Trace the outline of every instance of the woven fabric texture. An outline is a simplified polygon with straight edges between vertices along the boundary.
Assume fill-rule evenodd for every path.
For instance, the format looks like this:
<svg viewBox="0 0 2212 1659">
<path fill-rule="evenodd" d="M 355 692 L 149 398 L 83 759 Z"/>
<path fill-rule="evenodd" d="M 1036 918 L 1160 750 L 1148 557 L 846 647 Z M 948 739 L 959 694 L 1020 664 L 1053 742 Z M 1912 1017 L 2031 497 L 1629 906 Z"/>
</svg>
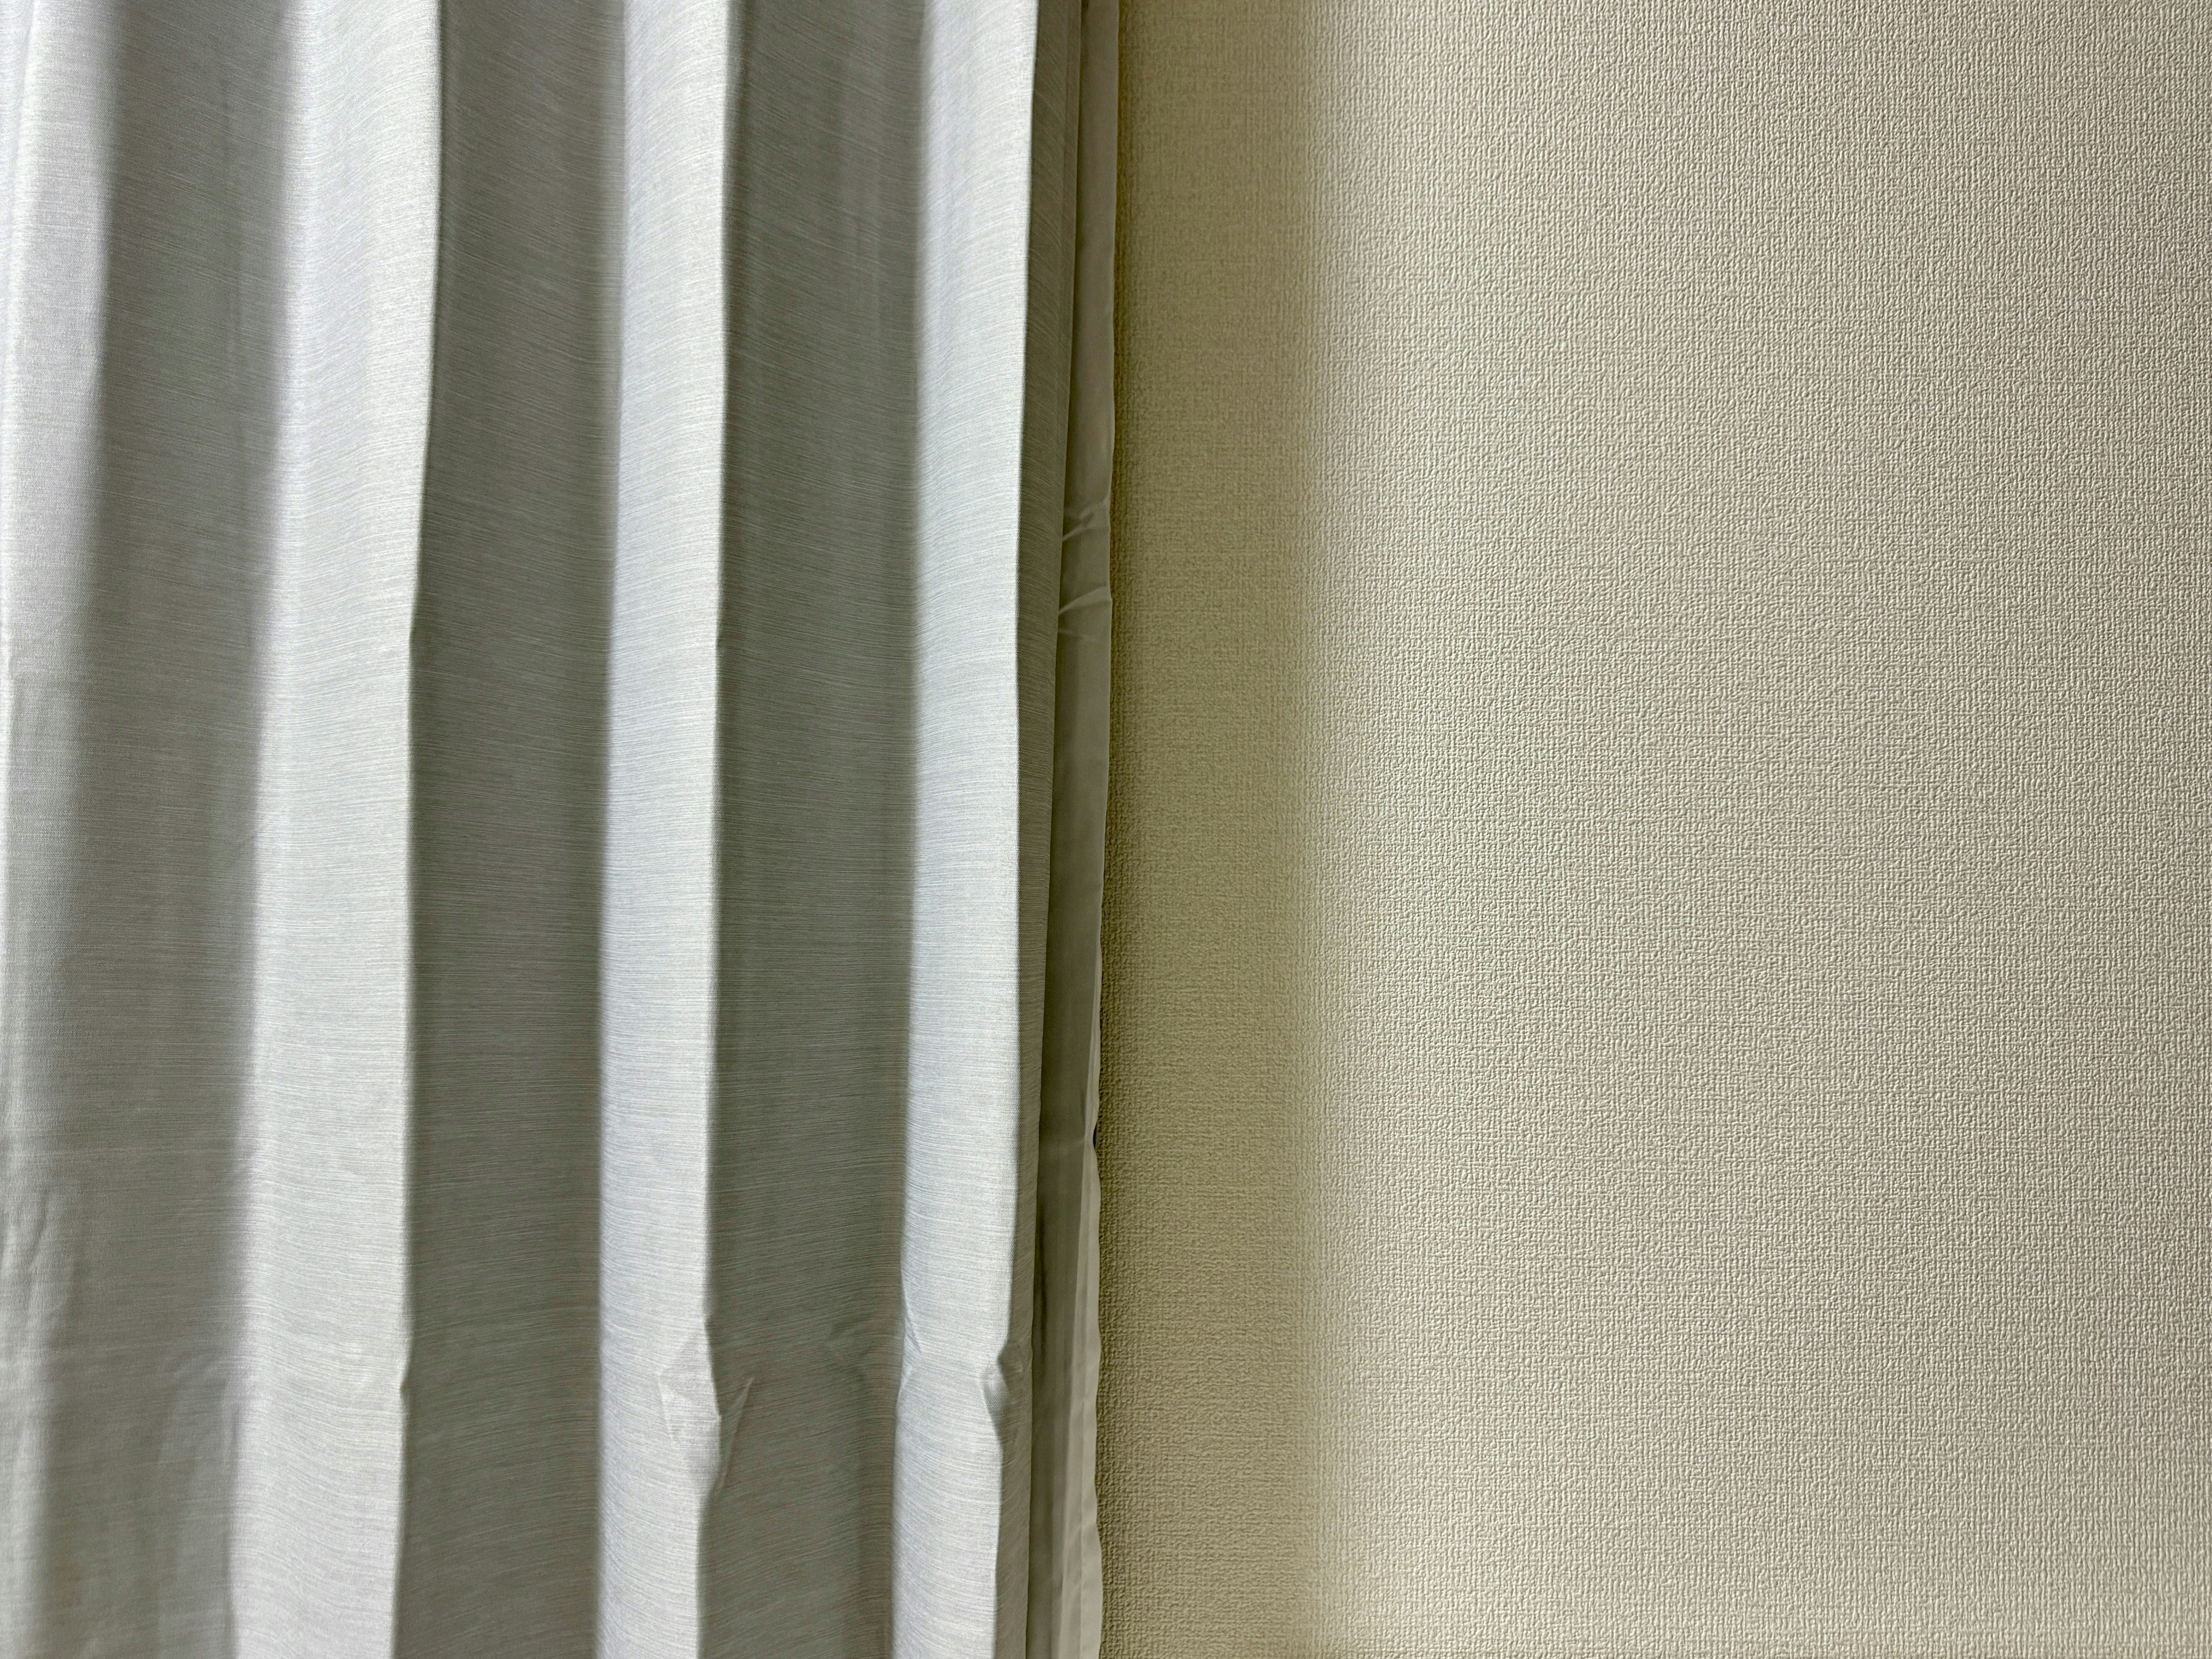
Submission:
<svg viewBox="0 0 2212 1659">
<path fill-rule="evenodd" d="M 0 1659 L 1088 1658 L 1096 1647 L 1094 1104 L 1106 701 L 1114 6 L 1103 0 L 0 0 Z"/>
</svg>

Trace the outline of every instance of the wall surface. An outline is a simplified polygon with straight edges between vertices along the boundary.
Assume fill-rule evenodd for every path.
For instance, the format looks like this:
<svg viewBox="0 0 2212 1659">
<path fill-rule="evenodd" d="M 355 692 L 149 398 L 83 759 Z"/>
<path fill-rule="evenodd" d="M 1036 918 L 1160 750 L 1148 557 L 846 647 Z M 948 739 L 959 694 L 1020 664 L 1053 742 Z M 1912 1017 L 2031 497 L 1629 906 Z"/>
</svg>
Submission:
<svg viewBox="0 0 2212 1659">
<path fill-rule="evenodd" d="M 2212 686 L 2212 8 L 2172 3 L 1791 5 L 1781 0 L 1126 0 L 1115 743 L 1105 1013 L 1103 1512 L 1109 1659 L 1255 1656 L 2186 1659 L 2212 1630 L 2206 687 Z"/>
</svg>

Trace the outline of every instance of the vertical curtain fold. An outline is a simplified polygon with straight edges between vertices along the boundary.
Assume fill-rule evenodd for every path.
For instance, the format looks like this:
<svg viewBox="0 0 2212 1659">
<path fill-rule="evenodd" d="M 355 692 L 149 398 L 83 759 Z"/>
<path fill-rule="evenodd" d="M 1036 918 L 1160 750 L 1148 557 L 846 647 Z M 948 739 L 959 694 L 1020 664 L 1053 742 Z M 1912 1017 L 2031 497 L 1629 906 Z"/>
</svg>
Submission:
<svg viewBox="0 0 2212 1659">
<path fill-rule="evenodd" d="M 728 337 L 727 230 L 735 56 L 732 17 L 720 7 L 634 3 L 625 17 L 623 281 L 617 542 L 611 613 L 601 1165 L 601 1586 L 599 1651 L 611 1659 L 702 1652 L 701 1521 L 731 1449 L 709 1344 L 709 1166 L 715 1146 L 717 957 L 721 891 L 717 855 Z"/>
<path fill-rule="evenodd" d="M 1109 571 L 1119 0 L 1083 0 L 1063 48 L 1061 246 L 1048 268 L 1066 279 L 1066 316 L 1036 359 L 1060 374 L 1054 388 L 1069 410 L 1064 425 L 1048 434 L 1065 445 L 1053 520 L 1060 548 L 1054 599 L 1054 733 L 1049 786 L 1036 792 L 1050 806 L 1046 985 L 1039 1055 L 1038 1254 L 1034 1274 L 1035 1448 L 1027 1632 L 1034 1659 L 1095 1654 L 1100 1645 L 1103 1598 L 1094 1460 L 1098 1373 L 1099 1176 L 1095 1143 L 1098 1109 L 1102 940 L 1111 608 Z"/>
<path fill-rule="evenodd" d="M 1104 783 L 1104 485 L 1110 427 L 1111 5 L 1066 0 L 404 0 L 370 9 L 323 0 L 10 1 L 0 15 L 0 1655 L 1091 1654 L 1097 1644 L 1088 1400 L 1095 1382 L 1097 841 Z"/>
<path fill-rule="evenodd" d="M 195 1651 L 193 1605 L 228 1606 L 235 1652 L 260 1658 L 392 1653 L 410 1358 L 409 1179 L 412 1097 L 413 627 L 420 575 L 441 202 L 438 15 L 428 3 L 371 9 L 316 0 L 281 30 L 291 88 L 284 131 L 281 359 L 273 570 L 263 613 L 259 795 L 241 836 L 257 872 L 250 921 L 253 1030 L 240 1147 L 238 1290 L 244 1312 L 230 1385 L 240 1431 L 228 1580 L 168 1575 L 185 1615 L 158 1639 L 119 1640 L 105 1618 L 94 1627 L 118 1652 Z M 104 1489 L 72 1475 L 43 1519 L 50 1534 L 68 1535 L 88 1503 L 136 1504 L 131 1482 Z M 112 1369 L 84 1379 L 106 1397 L 157 1396 L 158 1379 Z M 9 539 L 4 574 L 56 559 L 58 549 Z M 9 647 L 35 632 L 39 617 L 9 605 Z M 133 836 L 158 845 L 165 829 L 159 815 L 137 822 Z M 10 768 L 35 773 L 52 751 L 12 753 Z M 3 966 L 11 987 L 37 967 L 11 953 Z M 132 556 L 155 568 L 170 556 L 156 539 Z M 74 1013 L 56 1040 L 97 1040 Z M 103 1605 L 123 1571 L 110 1561 L 95 1593 Z M 161 1079 L 141 1085 L 158 1108 Z"/>
</svg>

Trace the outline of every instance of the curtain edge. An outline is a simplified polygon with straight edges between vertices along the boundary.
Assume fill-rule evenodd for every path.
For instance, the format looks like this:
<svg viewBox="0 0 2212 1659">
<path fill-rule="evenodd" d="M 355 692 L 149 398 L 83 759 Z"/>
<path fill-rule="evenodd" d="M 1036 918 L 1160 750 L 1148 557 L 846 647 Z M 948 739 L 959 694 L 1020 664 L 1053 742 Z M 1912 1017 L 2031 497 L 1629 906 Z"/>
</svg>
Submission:
<svg viewBox="0 0 2212 1659">
<path fill-rule="evenodd" d="M 1096 1406 L 1099 1374 L 1099 1176 L 1094 1141 L 1098 1110 L 1101 957 L 1111 628 L 1110 500 L 1114 434 L 1114 294 L 1118 77 L 1119 0 L 1070 0 L 1075 6 L 1072 295 L 1066 347 L 1066 428 L 1054 673 L 1051 843 L 1038 1151 L 1035 1425 L 1027 1651 L 1030 1659 L 1097 1659 L 1102 1639 L 1103 1573 L 1096 1484 Z"/>
</svg>

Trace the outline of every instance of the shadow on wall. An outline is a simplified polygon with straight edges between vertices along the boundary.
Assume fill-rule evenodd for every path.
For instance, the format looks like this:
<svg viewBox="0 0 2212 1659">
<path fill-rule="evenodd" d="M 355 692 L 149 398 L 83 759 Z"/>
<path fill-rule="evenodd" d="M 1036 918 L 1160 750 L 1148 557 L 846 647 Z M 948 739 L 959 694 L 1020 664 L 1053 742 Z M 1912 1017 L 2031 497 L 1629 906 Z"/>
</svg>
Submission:
<svg viewBox="0 0 2212 1659">
<path fill-rule="evenodd" d="M 1117 1659 L 1163 1652 L 1290 1656 L 1316 1645 L 1320 1461 L 1304 1301 L 1315 1280 L 1309 1192 L 1313 1091 L 1301 1051 L 1310 984 L 1302 777 L 1313 661 L 1310 593 L 1318 549 L 1310 507 L 1315 449 L 1311 21 L 1306 0 L 1220 7 L 1124 2 L 1120 266 L 1120 447 L 1116 471 L 1115 754 L 1108 848 L 1102 1123 L 1104 1368 L 1100 1446 L 1107 1656 Z"/>
</svg>

